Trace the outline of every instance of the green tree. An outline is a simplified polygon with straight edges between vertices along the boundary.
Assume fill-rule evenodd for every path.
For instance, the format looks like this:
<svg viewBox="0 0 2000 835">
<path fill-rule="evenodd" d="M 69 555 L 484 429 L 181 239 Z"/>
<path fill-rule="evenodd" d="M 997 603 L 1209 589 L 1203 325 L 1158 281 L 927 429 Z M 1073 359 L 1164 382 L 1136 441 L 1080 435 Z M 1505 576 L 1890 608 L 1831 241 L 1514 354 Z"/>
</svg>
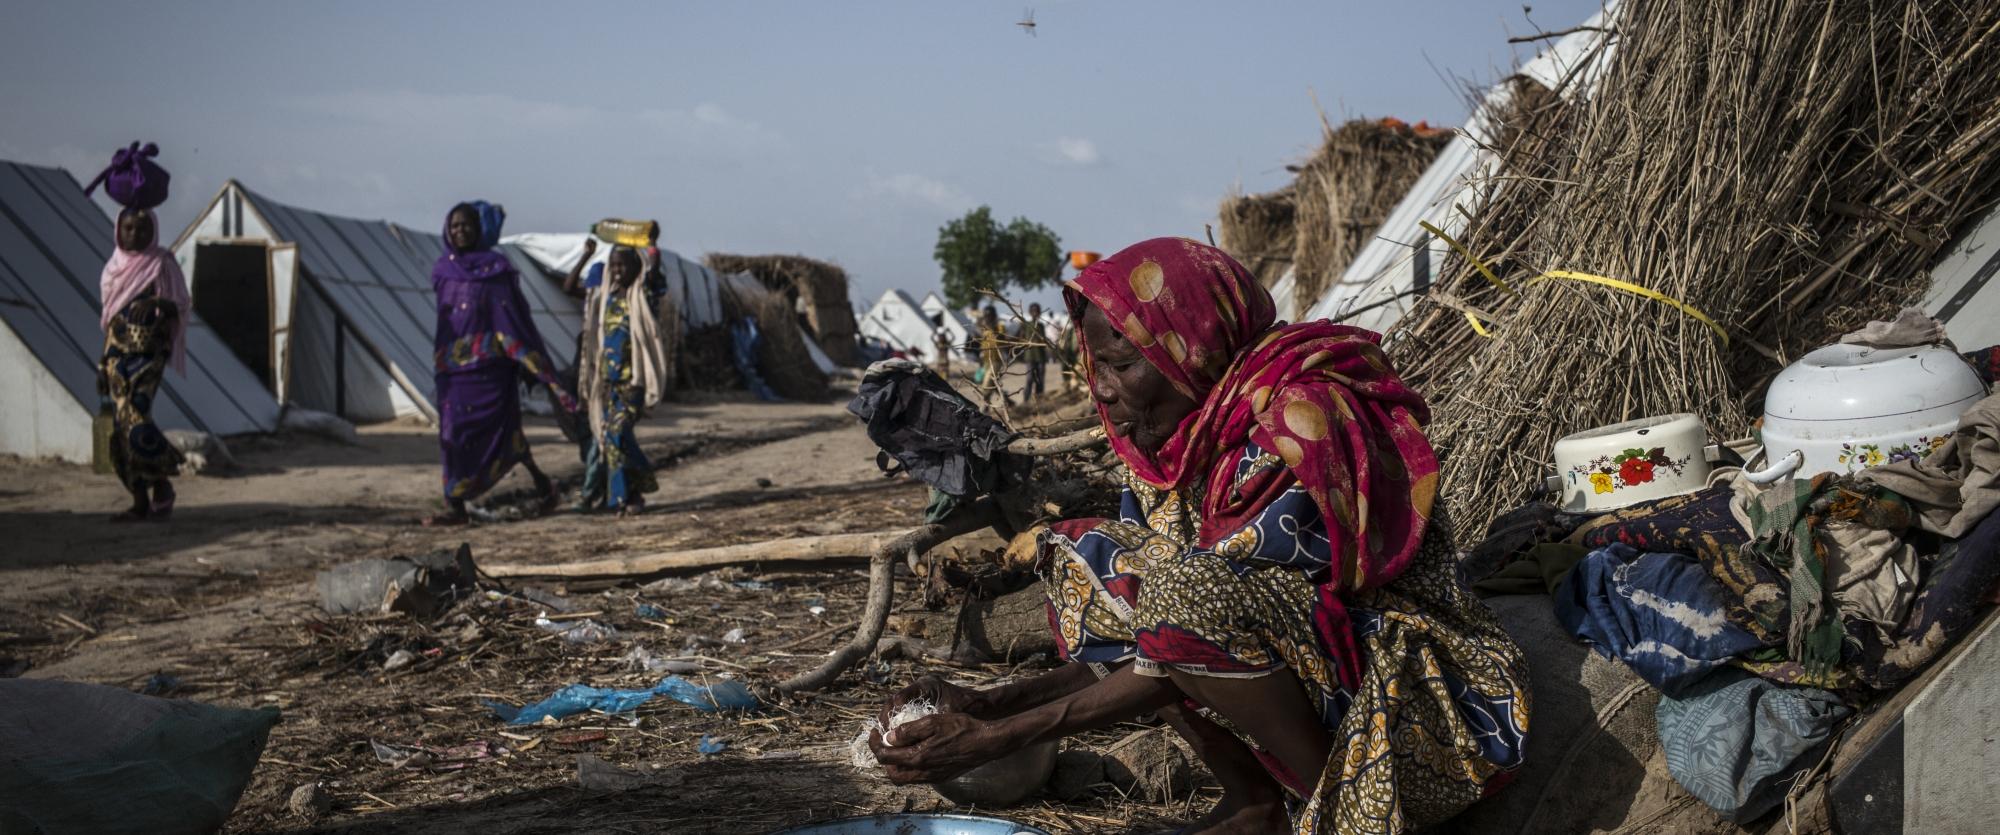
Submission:
<svg viewBox="0 0 2000 835">
<path fill-rule="evenodd" d="M 1031 291 L 1058 281 L 1064 256 L 1058 236 L 1047 227 L 1018 216 L 1004 226 L 994 221 L 990 208 L 983 205 L 942 226 L 933 256 L 943 270 L 942 281 L 946 301 L 955 307 L 974 305 L 985 291 L 1001 292 L 1009 286 Z"/>
</svg>

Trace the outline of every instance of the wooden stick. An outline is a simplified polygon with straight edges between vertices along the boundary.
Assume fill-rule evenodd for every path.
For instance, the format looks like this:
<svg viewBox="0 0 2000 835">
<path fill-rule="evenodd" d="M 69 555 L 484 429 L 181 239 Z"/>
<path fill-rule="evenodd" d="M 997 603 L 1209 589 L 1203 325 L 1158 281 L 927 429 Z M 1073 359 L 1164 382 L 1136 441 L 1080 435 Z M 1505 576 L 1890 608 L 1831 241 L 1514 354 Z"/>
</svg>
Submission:
<svg viewBox="0 0 2000 835">
<path fill-rule="evenodd" d="M 1097 425 L 1070 434 L 1053 438 L 1020 438 L 1008 444 L 1007 450 L 1019 454 L 1034 456 L 1044 456 L 1061 454 L 1090 448 L 1105 443 L 1104 430 Z"/>
<path fill-rule="evenodd" d="M 750 562 L 808 562 L 832 559 L 869 557 L 884 545 L 901 536 L 908 536 L 907 530 L 804 537 L 657 553 L 639 556 L 560 564 L 501 564 L 482 567 L 484 572 L 495 577 L 620 577 L 644 575 L 670 570 L 716 566 Z"/>
</svg>

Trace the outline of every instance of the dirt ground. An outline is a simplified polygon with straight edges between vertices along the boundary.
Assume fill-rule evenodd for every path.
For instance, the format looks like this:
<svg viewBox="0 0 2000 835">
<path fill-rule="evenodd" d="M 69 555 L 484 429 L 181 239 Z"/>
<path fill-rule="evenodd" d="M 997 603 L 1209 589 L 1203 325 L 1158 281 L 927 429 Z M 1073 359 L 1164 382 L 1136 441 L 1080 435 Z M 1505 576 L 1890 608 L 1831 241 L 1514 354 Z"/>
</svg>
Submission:
<svg viewBox="0 0 2000 835">
<path fill-rule="evenodd" d="M 141 689 L 151 683 L 178 697 L 237 707 L 277 706 L 283 712 L 229 832 L 758 832 L 832 816 L 951 807 L 928 787 L 898 788 L 846 764 L 848 741 L 891 690 L 930 668 L 930 662 L 875 662 L 816 696 L 768 702 L 754 715 L 706 714 L 661 697 L 627 718 L 588 714 L 545 725 L 505 726 L 485 703 L 530 704 L 571 683 L 642 688 L 660 679 L 621 660 L 636 647 L 680 661 L 702 682 L 732 677 L 758 688 L 810 667 L 842 638 L 861 609 L 862 563 L 733 568 L 641 588 L 637 583 L 523 583 L 464 602 L 432 623 L 397 614 L 330 616 L 316 606 L 314 572 L 350 560 L 424 554 L 468 543 L 477 563 L 552 563 L 793 536 L 904 529 L 922 518 L 923 487 L 879 475 L 872 445 L 839 403 L 769 404 L 730 399 L 663 405 L 640 429 L 640 442 L 659 467 L 662 486 L 645 514 L 629 519 L 561 512 L 523 518 L 529 480 L 518 471 L 487 500 L 503 520 L 455 529 L 422 528 L 415 520 L 440 508 L 435 430 L 410 423 L 363 427 L 359 447 L 298 435 L 231 439 L 239 469 L 183 478 L 171 522 L 116 525 L 106 521 L 125 501 L 114 479 L 71 465 L 0 458 L 0 669 L 27 663 L 26 675 Z M 1170 805 L 1132 802 L 1106 786 L 1080 801 L 1037 800 L 1001 813 L 1057 831 L 1108 831 L 1169 826 L 1205 809 L 1217 791 L 1202 785 Z M 613 794 L 579 789 L 576 758 L 584 753 L 656 778 L 655 785 Z M 551 421 L 530 419 L 530 440 L 549 473 L 573 486 L 582 467 Z M 534 625 L 542 614 L 615 626 L 615 640 L 573 644 Z M 286 810 L 294 787 L 319 781 L 335 800 L 331 813 L 311 821 Z M 971 683 L 1034 672 L 1039 663 L 938 670 Z M 377 758 L 375 743 L 430 753 L 400 765 Z M 899 583 L 900 611 L 915 611 L 921 595 L 915 578 Z M 1101 747 L 1131 727 L 1065 743 Z M 716 754 L 696 750 L 704 736 L 725 746 Z M 400 649 L 415 663 L 389 664 Z"/>
</svg>

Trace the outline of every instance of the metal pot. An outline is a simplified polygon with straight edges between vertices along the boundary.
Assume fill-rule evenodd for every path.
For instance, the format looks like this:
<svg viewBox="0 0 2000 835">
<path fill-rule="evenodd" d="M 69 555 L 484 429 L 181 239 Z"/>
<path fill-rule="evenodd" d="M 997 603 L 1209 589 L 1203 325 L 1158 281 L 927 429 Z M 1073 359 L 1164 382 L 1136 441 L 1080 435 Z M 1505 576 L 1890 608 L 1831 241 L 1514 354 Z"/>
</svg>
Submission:
<svg viewBox="0 0 2000 835">
<path fill-rule="evenodd" d="M 1835 344 L 1814 351 L 1781 372 L 1768 389 L 1761 433 L 1767 467 L 1745 475 L 1759 484 L 1785 477 L 1808 478 L 1823 472 L 1850 473 L 1893 461 L 1925 458 L 1956 431 L 1960 415 L 1986 396 L 1986 388 L 1975 372 L 1952 350 L 1936 346 L 1879 349 L 1851 344 Z"/>
<path fill-rule="evenodd" d="M 940 795 L 962 805 L 1007 806 L 1033 795 L 1045 785 L 1053 772 L 1056 756 L 1056 741 L 1049 741 L 1030 745 L 1008 755 L 974 768 L 954 778 L 933 785 Z"/>
<path fill-rule="evenodd" d="M 1703 424 L 1692 414 L 1682 413 L 1638 419 L 1578 432 L 1558 440 L 1553 448 L 1557 475 L 1548 478 L 1548 486 L 1562 510 L 1573 513 L 1599 513 L 1699 490 L 1708 480 L 1712 453 Z"/>
</svg>

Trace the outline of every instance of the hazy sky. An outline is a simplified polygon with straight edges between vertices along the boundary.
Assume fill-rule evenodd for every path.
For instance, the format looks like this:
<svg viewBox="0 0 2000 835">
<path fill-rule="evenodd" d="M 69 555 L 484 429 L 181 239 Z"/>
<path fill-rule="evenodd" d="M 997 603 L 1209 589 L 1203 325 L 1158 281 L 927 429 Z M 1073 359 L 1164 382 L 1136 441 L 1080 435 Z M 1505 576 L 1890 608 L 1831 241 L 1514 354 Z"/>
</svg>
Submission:
<svg viewBox="0 0 2000 835">
<path fill-rule="evenodd" d="M 1490 82 L 1533 53 L 1507 37 L 1574 26 L 1598 7 L 1596 0 L 1488 0 L 1341 2 L 843 2 L 583 3 L 3 2 L 0 57 L 0 158 L 65 167 L 87 181 L 116 148 L 136 138 L 159 142 L 175 188 L 161 227 L 174 236 L 231 176 L 275 199 L 319 210 L 434 229 L 454 201 L 485 197 L 508 207 L 508 231 L 579 231 L 601 216 L 657 217 L 665 245 L 684 254 L 796 252 L 841 263 L 855 280 L 854 301 L 864 307 L 889 286 L 921 293 L 937 285 L 932 250 L 940 224 L 984 202 L 1003 220 L 1021 214 L 1053 227 L 1068 248 L 1110 251 L 1157 234 L 1198 236 L 1232 186 L 1262 192 L 1289 180 L 1283 167 L 1312 151 L 1320 130 L 1314 95 L 1332 119 L 1388 115 L 1452 126 L 1465 118 L 1467 82 Z M 1031 5 L 1038 32 L 1032 38 L 1014 25 Z"/>
</svg>

